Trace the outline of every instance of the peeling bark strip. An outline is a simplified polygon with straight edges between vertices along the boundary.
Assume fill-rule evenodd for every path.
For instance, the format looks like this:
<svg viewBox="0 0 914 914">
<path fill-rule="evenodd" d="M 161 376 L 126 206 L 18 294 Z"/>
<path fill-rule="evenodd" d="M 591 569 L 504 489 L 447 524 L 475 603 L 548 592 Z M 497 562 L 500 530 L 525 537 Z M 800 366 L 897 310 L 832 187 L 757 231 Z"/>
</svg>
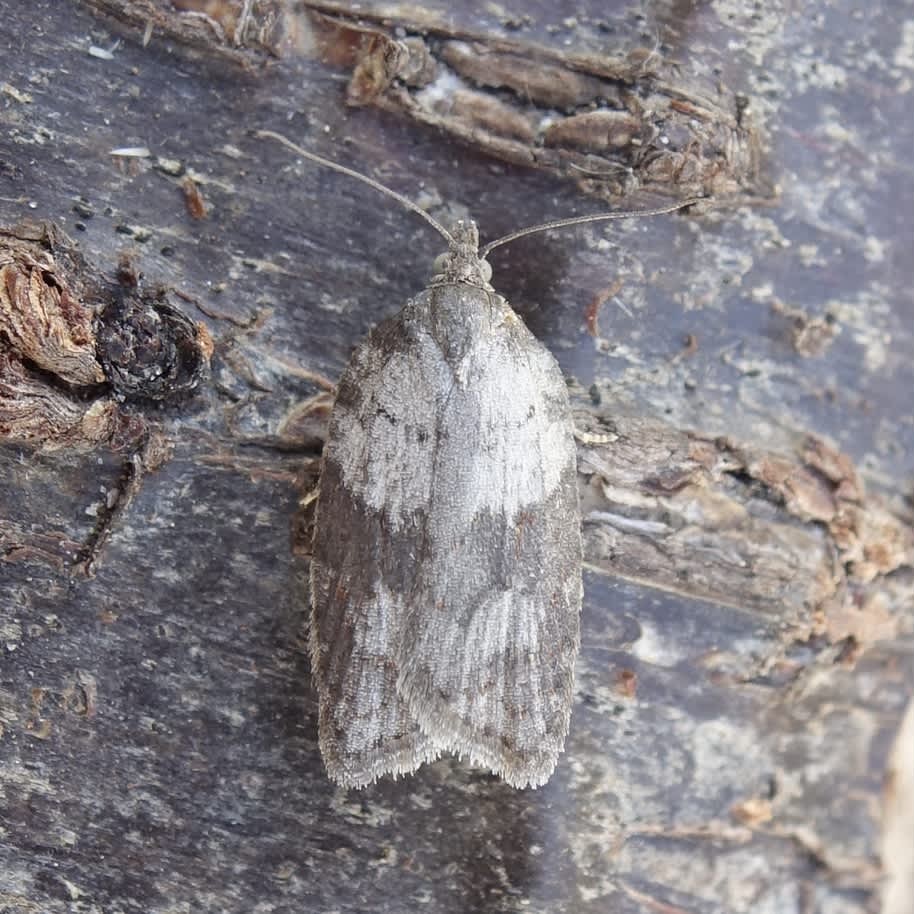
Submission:
<svg viewBox="0 0 914 914">
<path fill-rule="evenodd" d="M 777 455 L 731 441 L 680 430 L 653 419 L 615 417 L 599 419 L 581 408 L 576 414 L 582 494 L 586 562 L 596 568 L 654 587 L 759 612 L 786 623 L 797 640 L 822 633 L 835 643 L 852 638 L 852 646 L 893 636 L 905 606 L 869 605 L 869 584 L 900 569 L 914 569 L 914 527 L 867 494 L 849 458 L 810 435 L 795 456 Z"/>
<path fill-rule="evenodd" d="M 343 4 L 306 2 L 324 60 L 353 70 L 347 97 L 351 105 L 373 105 L 407 114 L 416 120 L 444 130 L 491 155 L 516 164 L 537 167 L 575 180 L 586 193 L 613 200 L 639 193 L 685 198 L 700 196 L 771 196 L 759 177 L 760 142 L 747 112 L 747 101 L 722 88 L 685 82 L 676 68 L 640 48 L 616 59 L 578 54 L 455 32 L 442 22 L 416 24 L 400 18 L 355 17 Z M 386 29 L 391 23 L 407 31 L 405 38 L 393 38 Z"/>
<path fill-rule="evenodd" d="M 0 229 L 0 439 L 46 451 L 87 451 L 103 445 L 127 454 L 119 496 L 101 512 L 99 523 L 77 560 L 91 562 L 109 531 L 112 518 L 125 507 L 144 474 L 167 460 L 168 448 L 145 415 L 145 406 L 175 403 L 195 390 L 207 371 L 214 344 L 204 324 L 195 324 L 169 303 L 164 289 L 145 289 L 125 262 L 112 282 L 86 263 L 73 243 L 56 227 L 49 225 Z"/>
<path fill-rule="evenodd" d="M 9 346 L 36 366 L 59 376 L 62 380 L 75 385 L 95 385 L 104 381 L 104 372 L 95 355 L 92 327 L 93 312 L 71 296 L 70 290 L 57 282 L 54 261 L 49 252 L 38 247 L 32 248 L 15 246 L 6 256 L 0 256 L 0 326 Z"/>
<path fill-rule="evenodd" d="M 0 232 L 0 437 L 51 451 L 64 448 L 82 450 L 117 440 L 120 445 L 142 435 L 142 422 L 118 422 L 118 407 L 105 383 L 105 374 L 97 355 L 96 324 L 102 308 L 102 285 L 70 241 L 54 227 L 28 226 Z"/>
</svg>

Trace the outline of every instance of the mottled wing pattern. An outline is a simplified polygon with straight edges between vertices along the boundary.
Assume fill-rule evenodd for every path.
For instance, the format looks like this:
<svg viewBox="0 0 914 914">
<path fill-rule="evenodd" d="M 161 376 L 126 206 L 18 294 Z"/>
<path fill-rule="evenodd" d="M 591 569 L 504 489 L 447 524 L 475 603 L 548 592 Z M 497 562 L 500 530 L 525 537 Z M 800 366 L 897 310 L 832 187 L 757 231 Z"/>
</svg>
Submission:
<svg viewBox="0 0 914 914">
<path fill-rule="evenodd" d="M 499 296 L 472 285 L 434 286 L 381 326 L 358 348 L 340 384 L 324 461 L 313 558 L 312 660 L 320 696 L 320 744 L 330 774 L 341 783 L 359 786 L 383 774 L 410 771 L 447 750 L 487 767 L 515 786 L 539 785 L 550 776 L 567 734 L 579 633 L 581 542 L 574 445 L 567 391 L 558 365 Z"/>
<path fill-rule="evenodd" d="M 415 471 L 420 465 L 430 466 L 434 458 L 435 407 L 422 393 L 442 382 L 444 366 L 440 355 L 416 334 L 409 304 L 402 312 L 379 325 L 357 348 L 339 383 L 322 466 L 311 571 L 312 603 L 311 647 L 313 676 L 319 695 L 319 736 L 322 755 L 331 778 L 346 786 L 363 786 L 386 774 L 409 773 L 441 753 L 422 731 L 395 688 L 398 674 L 395 660 L 403 635 L 404 616 L 400 602 L 390 597 L 413 589 L 416 567 L 417 544 L 422 528 L 422 509 L 430 493 L 411 489 Z"/>
</svg>

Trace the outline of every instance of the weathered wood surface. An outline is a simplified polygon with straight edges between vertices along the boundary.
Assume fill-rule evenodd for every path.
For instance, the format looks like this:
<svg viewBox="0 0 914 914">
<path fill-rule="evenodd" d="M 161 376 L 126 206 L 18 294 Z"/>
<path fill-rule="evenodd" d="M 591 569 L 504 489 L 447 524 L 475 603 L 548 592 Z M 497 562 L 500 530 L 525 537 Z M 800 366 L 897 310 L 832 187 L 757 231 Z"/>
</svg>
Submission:
<svg viewBox="0 0 914 914">
<path fill-rule="evenodd" d="M 0 446 L 0 912 L 340 911 L 745 912 L 848 914 L 881 910 L 904 914 L 912 903 L 902 879 L 912 836 L 909 735 L 889 759 L 914 683 L 914 558 L 910 505 L 914 446 L 911 165 L 914 35 L 906 6 L 833 7 L 658 6 L 646 18 L 594 4 L 559 13 L 528 2 L 499 18 L 469 6 L 386 7 L 386 14 L 416 30 L 447 27 L 582 55 L 621 54 L 643 45 L 747 98 L 762 142 L 762 169 L 781 185 L 778 203 L 530 237 L 492 255 L 496 284 L 574 379 L 587 559 L 583 639 L 571 736 L 554 778 L 539 792 L 518 792 L 451 759 L 359 793 L 334 790 L 324 775 L 316 744 L 316 707 L 304 644 L 307 515 L 297 505 L 313 479 L 331 386 L 359 337 L 424 284 L 441 243 L 416 218 L 341 177 L 325 175 L 251 135 L 272 128 L 383 179 L 446 218 L 470 211 L 490 238 L 526 224 L 597 209 L 571 181 L 504 163 L 391 110 L 345 107 L 346 62 L 322 59 L 306 13 L 297 5 L 255 4 L 239 35 L 245 4 L 209 4 L 215 27 L 182 2 L 3 3 L 0 19 L 0 226 L 50 219 L 78 241 L 91 270 L 113 277 L 124 252 L 150 284 L 166 283 L 205 307 L 168 295 L 217 341 L 209 380 L 174 404 L 125 399 L 112 384 L 70 387 L 3 338 L 4 356 L 74 404 L 110 397 L 143 430 L 147 451 L 83 442 L 53 450 L 10 441 Z M 71 566 L 110 512 L 115 516 L 90 578 Z M 150 157 L 111 156 L 111 149 L 145 146 Z"/>
</svg>

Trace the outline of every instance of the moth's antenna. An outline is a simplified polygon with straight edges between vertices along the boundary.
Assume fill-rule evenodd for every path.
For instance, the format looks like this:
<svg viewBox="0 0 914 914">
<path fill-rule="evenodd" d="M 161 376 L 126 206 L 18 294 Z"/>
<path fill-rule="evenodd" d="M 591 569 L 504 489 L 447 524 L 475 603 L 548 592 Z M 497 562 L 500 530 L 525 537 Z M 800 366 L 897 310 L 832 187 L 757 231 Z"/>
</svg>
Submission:
<svg viewBox="0 0 914 914">
<path fill-rule="evenodd" d="M 521 229 L 488 243 L 481 249 L 480 254 L 481 259 L 485 259 L 494 248 L 530 234 L 587 223 L 634 217 L 656 216 L 670 213 L 702 201 L 708 198 L 691 198 L 666 207 L 649 210 L 613 212 L 566 218 Z"/>
<path fill-rule="evenodd" d="M 424 219 L 444 237 L 450 247 L 456 247 L 456 242 L 453 236 L 438 221 L 412 201 L 371 178 L 359 172 L 309 151 L 291 141 L 283 135 L 270 130 L 258 130 L 255 136 L 274 139 L 297 153 L 304 158 L 363 182 L 374 189 L 392 198 L 408 209 L 416 213 Z"/>
</svg>

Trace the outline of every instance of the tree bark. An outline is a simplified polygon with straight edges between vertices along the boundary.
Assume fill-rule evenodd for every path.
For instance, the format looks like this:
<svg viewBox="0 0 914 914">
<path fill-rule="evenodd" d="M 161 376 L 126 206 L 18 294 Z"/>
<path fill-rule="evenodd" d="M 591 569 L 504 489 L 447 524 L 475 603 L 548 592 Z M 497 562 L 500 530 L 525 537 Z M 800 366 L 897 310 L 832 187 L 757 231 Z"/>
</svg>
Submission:
<svg viewBox="0 0 914 914">
<path fill-rule="evenodd" d="M 333 3 L 0 0 L 0 629 L 0 912 L 336 911 L 903 914 L 913 909 L 911 716 L 899 737 L 914 683 L 914 635 L 912 213 L 911 24 L 898 4 L 872 4 L 863 16 L 833 6 L 653 5 L 641 11 L 578 3 L 572 16 L 531 0 L 500 14 L 475 4 L 372 5 L 358 21 Z M 538 791 L 517 791 L 453 758 L 356 792 L 334 788 L 322 770 L 306 643 L 309 512 L 334 384 L 358 339 L 425 286 L 442 244 L 413 213 L 254 134 L 271 129 L 396 188 L 445 222 L 472 214 L 485 240 L 546 220 L 710 194 L 712 201 L 681 215 L 574 228 L 523 239 L 492 254 L 493 283 L 558 358 L 573 391 L 585 544 L 584 607 L 571 734 L 552 780 Z M 447 104 L 427 91 L 444 72 Z"/>
</svg>

